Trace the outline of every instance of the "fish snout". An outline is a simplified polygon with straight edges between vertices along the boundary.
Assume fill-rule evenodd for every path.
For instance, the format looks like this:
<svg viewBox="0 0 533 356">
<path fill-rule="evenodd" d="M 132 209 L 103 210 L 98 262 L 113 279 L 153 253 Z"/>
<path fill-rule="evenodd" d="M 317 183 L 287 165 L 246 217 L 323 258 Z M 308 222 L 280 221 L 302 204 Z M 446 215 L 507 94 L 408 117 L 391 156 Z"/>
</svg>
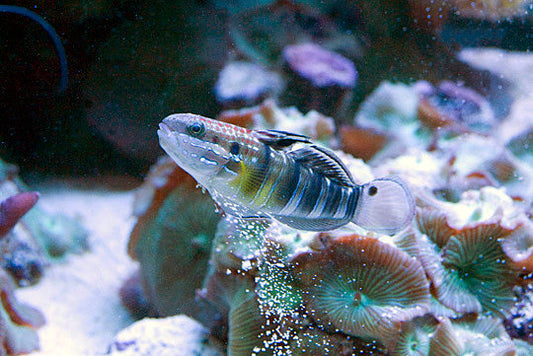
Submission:
<svg viewBox="0 0 533 356">
<path fill-rule="evenodd" d="M 173 132 L 172 131 L 168 125 L 163 121 L 164 122 L 159 123 L 159 129 L 158 131 L 164 134 L 169 135 Z"/>
</svg>

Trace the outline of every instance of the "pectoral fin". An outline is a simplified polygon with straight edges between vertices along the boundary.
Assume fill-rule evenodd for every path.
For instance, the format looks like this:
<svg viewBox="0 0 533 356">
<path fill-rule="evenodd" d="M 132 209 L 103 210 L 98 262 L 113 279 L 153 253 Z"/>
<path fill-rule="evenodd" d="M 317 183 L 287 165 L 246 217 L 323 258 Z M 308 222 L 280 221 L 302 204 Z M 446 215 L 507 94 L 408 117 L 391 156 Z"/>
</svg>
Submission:
<svg viewBox="0 0 533 356">
<path fill-rule="evenodd" d="M 234 202 L 227 198 L 221 194 L 210 192 L 210 194 L 217 205 L 223 210 L 225 214 L 231 215 L 239 218 L 254 219 L 265 219 L 270 218 L 263 213 L 248 208 L 240 204 Z"/>
</svg>

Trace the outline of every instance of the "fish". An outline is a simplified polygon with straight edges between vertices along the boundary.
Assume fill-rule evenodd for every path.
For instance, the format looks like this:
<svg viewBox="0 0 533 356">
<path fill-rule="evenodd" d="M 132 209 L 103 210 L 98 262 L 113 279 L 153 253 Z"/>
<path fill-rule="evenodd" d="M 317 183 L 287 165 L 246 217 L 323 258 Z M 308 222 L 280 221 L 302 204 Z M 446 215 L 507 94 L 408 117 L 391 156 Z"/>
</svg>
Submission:
<svg viewBox="0 0 533 356">
<path fill-rule="evenodd" d="M 178 165 L 192 176 L 212 197 L 225 213 L 241 218 L 272 218 L 292 228 L 309 231 L 330 231 L 352 222 L 365 229 L 386 234 L 393 234 L 405 228 L 412 220 L 415 213 L 415 203 L 408 186 L 397 176 L 378 178 L 364 184 L 356 184 L 351 173 L 338 156 L 330 150 L 315 143 L 307 136 L 278 130 L 252 130 L 192 113 L 180 113 L 167 116 L 159 125 L 158 134 L 160 146 Z"/>
</svg>

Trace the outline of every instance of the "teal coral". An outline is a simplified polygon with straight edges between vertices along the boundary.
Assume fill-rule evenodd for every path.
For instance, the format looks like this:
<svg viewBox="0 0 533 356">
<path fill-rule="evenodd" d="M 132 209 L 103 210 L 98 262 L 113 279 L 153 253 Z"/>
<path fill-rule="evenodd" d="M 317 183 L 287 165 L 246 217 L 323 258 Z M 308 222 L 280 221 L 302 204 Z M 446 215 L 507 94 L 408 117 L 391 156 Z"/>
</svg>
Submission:
<svg viewBox="0 0 533 356">
<path fill-rule="evenodd" d="M 179 312 L 198 317 L 200 310 L 194 301 L 196 289 L 200 288 L 208 269 L 207 264 L 210 254 L 212 242 L 219 218 L 215 212 L 215 207 L 211 200 L 193 187 L 184 179 L 179 186 L 164 198 L 154 220 L 137 225 L 134 231 L 140 237 L 135 245 L 131 247 L 131 251 L 141 263 L 143 267 L 141 271 L 144 288 L 148 298 L 159 315 L 172 315 Z M 175 216 L 175 211 L 179 211 L 179 215 Z"/>
<path fill-rule="evenodd" d="M 376 115 L 383 115 L 378 128 L 390 137 L 395 135 L 387 132 L 401 125 L 416 144 L 407 151 L 390 151 L 392 157 L 405 152 L 398 159 L 382 160 L 375 157 L 370 161 L 373 167 L 340 152 L 339 156 L 358 180 L 372 179 L 374 174 L 399 174 L 410 183 L 419 209 L 416 220 L 405 230 L 392 237 L 369 233 L 355 226 L 348 226 L 335 231 L 313 233 L 290 229 L 264 219 L 239 219 L 225 215 L 216 228 L 204 284 L 199 294 L 201 303 L 207 302 L 215 319 L 206 323 L 231 355 L 369 354 L 378 355 L 460 355 L 470 352 L 491 355 L 512 355 L 517 347 L 502 328 L 502 320 L 512 314 L 517 284 L 529 282 L 519 274 L 531 272 L 531 222 L 526 210 L 529 200 L 513 196 L 498 184 L 519 183 L 522 169 L 507 171 L 506 161 L 519 168 L 515 160 L 505 161 L 506 152 L 496 164 L 485 159 L 483 146 L 494 142 L 475 134 L 432 137 L 431 129 L 421 125 L 416 116 L 416 107 L 406 107 L 404 115 L 383 99 L 386 110 L 369 108 L 369 120 Z M 317 131 L 319 120 L 312 122 L 297 112 L 280 109 L 270 101 L 256 108 L 225 113 L 222 117 L 253 127 L 259 125 L 281 130 Z M 329 133 L 323 143 L 335 144 L 335 137 Z M 493 178 L 491 186 L 484 186 L 487 171 Z M 411 96 L 413 87 L 403 86 Z M 477 163 L 469 168 L 471 160 Z"/>
<path fill-rule="evenodd" d="M 296 257 L 294 261 L 298 283 L 305 292 L 305 302 L 310 314 L 317 323 L 330 330 L 343 332 L 351 335 L 373 339 L 378 339 L 385 344 L 389 344 L 399 331 L 399 323 L 425 314 L 429 309 L 429 287 L 421 265 L 415 260 L 398 249 L 373 239 L 357 236 L 346 236 L 333 241 L 321 252 Z"/>
<path fill-rule="evenodd" d="M 486 312 L 501 316 L 505 315 L 513 303 L 514 294 L 511 287 L 517 283 L 518 273 L 502 249 L 501 241 L 511 234 L 512 230 L 503 228 L 498 222 L 490 223 L 481 223 L 458 230 L 451 229 L 441 214 L 426 210 L 419 212 L 418 220 L 422 231 L 417 235 L 416 242 L 418 251 L 417 255 L 424 267 L 432 283 L 435 296 L 441 303 L 459 313 L 477 313 Z"/>
</svg>

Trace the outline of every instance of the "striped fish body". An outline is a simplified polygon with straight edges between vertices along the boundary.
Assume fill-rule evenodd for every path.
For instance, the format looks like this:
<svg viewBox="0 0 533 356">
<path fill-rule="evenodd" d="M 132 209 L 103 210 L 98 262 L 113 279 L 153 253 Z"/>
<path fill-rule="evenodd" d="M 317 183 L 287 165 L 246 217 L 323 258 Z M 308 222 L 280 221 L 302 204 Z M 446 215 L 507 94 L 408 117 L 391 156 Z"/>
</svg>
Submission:
<svg viewBox="0 0 533 356">
<path fill-rule="evenodd" d="M 242 166 L 237 176 L 230 183 L 227 191 L 220 185 L 219 192 L 225 196 L 232 196 L 251 212 L 255 211 L 275 218 L 283 223 L 296 228 L 306 230 L 321 230 L 332 229 L 349 223 L 354 215 L 359 190 L 359 186 L 349 186 L 328 176 L 304 163 L 299 159 L 299 155 L 273 149 L 267 144 L 259 142 L 259 148 L 255 151 L 253 157 L 243 157 Z M 241 212 L 241 216 L 248 214 Z M 239 214 L 238 208 L 235 213 Z"/>
<path fill-rule="evenodd" d="M 414 213 L 414 205 L 411 195 L 403 183 L 396 178 L 379 179 L 364 185 L 357 185 L 344 165 L 332 152 L 312 144 L 307 137 L 278 131 L 261 131 L 251 130 L 192 114 L 174 114 L 164 119 L 158 132 L 161 146 L 181 167 L 189 173 L 207 190 L 226 213 L 242 217 L 271 217 L 285 224 L 298 229 L 316 231 L 330 230 L 344 225 L 352 221 L 366 228 L 382 232 L 393 233 L 402 228 L 411 220 Z"/>
</svg>

